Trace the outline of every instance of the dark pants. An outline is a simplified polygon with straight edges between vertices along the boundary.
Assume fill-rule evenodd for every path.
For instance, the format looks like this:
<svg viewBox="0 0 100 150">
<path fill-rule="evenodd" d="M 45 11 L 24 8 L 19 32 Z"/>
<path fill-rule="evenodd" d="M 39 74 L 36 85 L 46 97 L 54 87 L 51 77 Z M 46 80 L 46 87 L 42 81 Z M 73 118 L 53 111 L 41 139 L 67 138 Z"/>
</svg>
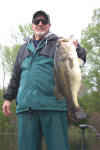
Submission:
<svg viewBox="0 0 100 150">
<path fill-rule="evenodd" d="M 68 141 L 68 125 L 67 116 L 67 112 L 49 111 L 34 111 L 30 112 L 26 112 L 18 114 L 18 150 L 42 150 L 42 137 L 44 137 L 45 142 L 47 149 L 48 150 L 69 150 Z"/>
</svg>

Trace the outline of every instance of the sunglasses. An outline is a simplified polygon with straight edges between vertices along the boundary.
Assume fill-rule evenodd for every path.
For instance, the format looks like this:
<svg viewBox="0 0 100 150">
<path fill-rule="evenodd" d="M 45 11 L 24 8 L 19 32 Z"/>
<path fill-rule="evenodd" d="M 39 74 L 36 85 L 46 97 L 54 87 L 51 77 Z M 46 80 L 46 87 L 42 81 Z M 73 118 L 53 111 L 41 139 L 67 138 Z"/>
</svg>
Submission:
<svg viewBox="0 0 100 150">
<path fill-rule="evenodd" d="M 41 21 L 43 25 L 47 25 L 48 24 L 48 20 L 46 19 L 34 19 L 33 22 L 35 25 L 38 25 L 40 22 Z"/>
</svg>

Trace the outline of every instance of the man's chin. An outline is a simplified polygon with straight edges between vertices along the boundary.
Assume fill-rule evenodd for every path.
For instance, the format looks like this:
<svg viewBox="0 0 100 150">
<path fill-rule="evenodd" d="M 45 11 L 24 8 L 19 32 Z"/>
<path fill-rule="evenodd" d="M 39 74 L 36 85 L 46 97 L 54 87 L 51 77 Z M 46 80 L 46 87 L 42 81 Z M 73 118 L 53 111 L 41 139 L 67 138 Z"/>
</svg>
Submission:
<svg viewBox="0 0 100 150">
<path fill-rule="evenodd" d="M 46 34 L 45 32 L 35 32 L 35 36 L 39 38 L 40 39 L 44 38 Z"/>
</svg>

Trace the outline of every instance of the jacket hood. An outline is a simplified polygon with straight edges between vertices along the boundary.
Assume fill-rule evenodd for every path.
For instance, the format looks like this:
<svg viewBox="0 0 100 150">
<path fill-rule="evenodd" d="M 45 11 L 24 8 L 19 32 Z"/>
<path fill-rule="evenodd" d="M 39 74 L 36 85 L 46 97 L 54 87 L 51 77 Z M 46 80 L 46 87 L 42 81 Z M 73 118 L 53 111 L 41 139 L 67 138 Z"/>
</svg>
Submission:
<svg viewBox="0 0 100 150">
<path fill-rule="evenodd" d="M 48 34 L 44 37 L 46 38 L 44 39 L 51 40 L 58 38 L 58 36 L 51 32 L 47 33 Z"/>
</svg>

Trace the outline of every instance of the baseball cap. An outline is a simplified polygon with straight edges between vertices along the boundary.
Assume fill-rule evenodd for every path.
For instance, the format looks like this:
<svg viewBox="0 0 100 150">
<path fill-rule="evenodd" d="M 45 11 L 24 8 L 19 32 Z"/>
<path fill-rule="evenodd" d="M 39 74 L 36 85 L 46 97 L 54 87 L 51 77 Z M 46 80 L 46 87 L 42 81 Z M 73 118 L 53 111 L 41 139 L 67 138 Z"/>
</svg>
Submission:
<svg viewBox="0 0 100 150">
<path fill-rule="evenodd" d="M 33 24 L 33 20 L 40 15 L 45 17 L 48 21 L 49 24 L 50 22 L 50 16 L 44 11 L 40 10 L 38 11 L 33 14 L 32 22 Z"/>
</svg>

